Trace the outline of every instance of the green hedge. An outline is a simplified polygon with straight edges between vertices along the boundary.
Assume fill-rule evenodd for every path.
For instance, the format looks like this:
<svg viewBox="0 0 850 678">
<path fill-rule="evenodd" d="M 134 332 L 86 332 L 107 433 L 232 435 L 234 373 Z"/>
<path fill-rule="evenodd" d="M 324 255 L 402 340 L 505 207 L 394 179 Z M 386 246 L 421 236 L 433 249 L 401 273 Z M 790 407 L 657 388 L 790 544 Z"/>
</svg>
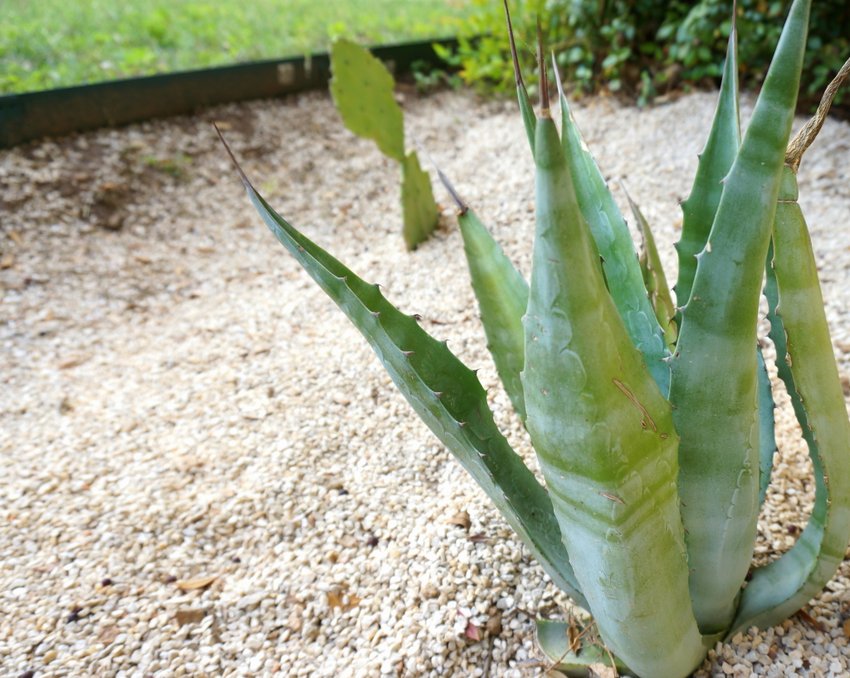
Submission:
<svg viewBox="0 0 850 678">
<path fill-rule="evenodd" d="M 708 85 L 719 78 L 731 24 L 731 0 L 701 0 L 697 2 L 642 0 L 512 0 L 512 16 L 525 71 L 534 72 L 535 23 L 539 16 L 547 45 L 555 52 L 565 81 L 572 89 L 587 92 L 603 88 L 624 93 L 644 103 L 674 88 Z M 476 12 L 458 25 L 461 46 L 452 53 L 444 53 L 445 60 L 460 69 L 460 76 L 468 83 L 487 91 L 513 90 L 513 78 L 501 4 L 490 0 L 471 0 Z M 850 54 L 850 3 L 846 0 L 819 0 L 814 5 L 804 76 L 803 106 L 815 104 L 827 83 Z M 791 0 L 738 0 L 739 58 L 743 86 L 756 87 L 764 76 Z M 850 106 L 850 95 L 840 92 L 836 104 Z"/>
</svg>

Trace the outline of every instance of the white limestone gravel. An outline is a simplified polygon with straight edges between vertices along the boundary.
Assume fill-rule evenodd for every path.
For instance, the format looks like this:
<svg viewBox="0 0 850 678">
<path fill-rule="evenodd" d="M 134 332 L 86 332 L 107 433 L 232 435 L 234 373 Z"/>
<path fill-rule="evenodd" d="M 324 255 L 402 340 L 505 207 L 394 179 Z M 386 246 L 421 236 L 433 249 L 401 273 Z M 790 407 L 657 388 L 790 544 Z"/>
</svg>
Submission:
<svg viewBox="0 0 850 678">
<path fill-rule="evenodd" d="M 422 322 L 479 372 L 504 431 L 530 461 L 533 456 L 487 357 L 451 207 L 439 188 L 445 218 L 435 237 L 412 255 L 402 249 L 396 166 L 342 127 L 327 96 L 313 93 L 291 99 L 226 106 L 197 115 L 25 145 L 0 156 L 0 675 L 35 676 L 531 676 L 547 670 L 533 642 L 534 617 L 562 618 L 568 606 L 470 479 L 414 416 L 355 330 L 269 235 L 248 203 L 211 126 L 217 119 L 257 187 L 284 214 Z M 482 103 L 466 93 L 443 93 L 422 99 L 406 94 L 409 137 L 440 165 L 527 273 L 533 217 L 531 166 L 513 103 Z M 713 109 L 714 96 L 703 92 L 642 111 L 599 98 L 576 106 L 576 117 L 608 177 L 624 181 L 654 226 L 672 279 L 679 213 Z M 804 616 L 717 647 L 696 676 L 850 676 L 850 567 L 846 564 Z M 801 202 L 812 227 L 840 369 L 846 372 L 850 351 L 850 229 L 850 125 L 830 120 L 801 166 Z M 761 525 L 757 557 L 761 562 L 790 547 L 812 503 L 808 464 L 785 405 L 781 420 L 784 452 Z"/>
</svg>

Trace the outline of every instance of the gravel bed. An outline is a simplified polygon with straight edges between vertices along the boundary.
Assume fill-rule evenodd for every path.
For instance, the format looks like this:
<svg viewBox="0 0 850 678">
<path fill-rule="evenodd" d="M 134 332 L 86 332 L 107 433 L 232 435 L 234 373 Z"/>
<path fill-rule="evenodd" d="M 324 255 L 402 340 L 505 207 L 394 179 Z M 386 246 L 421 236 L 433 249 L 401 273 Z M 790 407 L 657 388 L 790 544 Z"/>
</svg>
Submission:
<svg viewBox="0 0 850 678">
<path fill-rule="evenodd" d="M 267 232 L 249 204 L 209 123 L 219 121 L 246 170 L 272 204 L 367 279 L 381 283 L 388 297 L 480 370 L 499 422 L 522 454 L 533 457 L 487 355 L 451 209 L 443 192 L 444 220 L 435 237 L 411 255 L 403 251 L 396 165 L 342 127 L 327 96 L 312 94 L 289 99 L 219 107 L 190 117 L 101 131 L 0 152 L 0 286 L 0 673 L 5 676 L 376 676 L 380 675 L 533 676 L 547 671 L 533 640 L 534 617 L 563 618 L 571 609 L 477 488 L 412 413 L 359 335 Z M 421 99 L 406 93 L 408 136 L 440 165 L 526 273 L 534 218 L 531 162 L 513 103 L 482 103 L 467 93 L 443 93 Z M 576 106 L 576 117 L 603 168 L 613 180 L 623 180 L 654 226 L 672 280 L 679 214 L 714 107 L 713 94 L 694 94 L 642 111 L 599 98 Z M 804 613 L 768 631 L 740 636 L 713 651 L 696 676 L 850 676 L 848 563 Z M 812 227 L 841 371 L 850 361 L 850 252 L 850 125 L 829 121 L 800 169 L 802 204 Z M 780 416 L 783 452 L 760 526 L 757 558 L 762 562 L 789 548 L 806 519 L 813 497 L 806 456 L 784 401 Z"/>
</svg>

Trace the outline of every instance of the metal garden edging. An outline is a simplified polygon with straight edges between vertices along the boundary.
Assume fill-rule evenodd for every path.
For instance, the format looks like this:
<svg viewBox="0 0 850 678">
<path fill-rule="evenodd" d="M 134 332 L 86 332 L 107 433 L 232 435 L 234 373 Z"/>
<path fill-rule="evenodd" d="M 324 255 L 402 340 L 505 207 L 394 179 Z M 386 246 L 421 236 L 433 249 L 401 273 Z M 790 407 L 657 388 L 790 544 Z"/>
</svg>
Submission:
<svg viewBox="0 0 850 678">
<path fill-rule="evenodd" d="M 260 61 L 228 66 L 125 79 L 35 92 L 0 96 L 0 148 L 6 148 L 46 136 L 56 136 L 108 126 L 116 126 L 149 119 L 190 113 L 211 105 L 253 99 L 269 98 L 327 87 L 330 72 L 329 57 L 326 52 L 307 56 Z M 434 43 L 449 46 L 457 44 L 453 38 L 375 47 L 371 52 L 390 65 L 390 70 L 397 74 L 410 71 L 412 63 L 419 61 L 434 65 L 442 63 L 433 50 Z"/>
</svg>

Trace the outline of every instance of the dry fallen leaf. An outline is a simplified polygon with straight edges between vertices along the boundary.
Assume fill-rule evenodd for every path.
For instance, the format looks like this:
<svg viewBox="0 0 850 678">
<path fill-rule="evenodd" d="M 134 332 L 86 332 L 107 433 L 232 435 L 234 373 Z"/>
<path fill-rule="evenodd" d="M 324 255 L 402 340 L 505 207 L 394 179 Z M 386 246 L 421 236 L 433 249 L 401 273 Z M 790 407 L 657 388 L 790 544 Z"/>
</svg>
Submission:
<svg viewBox="0 0 850 678">
<path fill-rule="evenodd" d="M 190 579 L 176 581 L 176 585 L 180 590 L 185 591 L 196 590 L 206 588 L 218 579 L 218 574 Z"/>
<path fill-rule="evenodd" d="M 119 634 L 121 632 L 117 626 L 109 626 L 102 629 L 97 636 L 97 640 L 107 645 L 112 643 Z"/>
<path fill-rule="evenodd" d="M 447 521 L 448 524 L 457 526 L 462 528 L 468 530 L 471 524 L 471 520 L 467 511 L 461 511 L 453 516 L 449 519 Z"/>
<path fill-rule="evenodd" d="M 581 648 L 581 634 L 575 622 L 571 616 L 569 623 L 568 629 L 569 649 L 571 652 L 577 654 Z"/>
<path fill-rule="evenodd" d="M 843 632 L 846 638 L 850 639 L 850 618 L 843 623 Z"/>
<path fill-rule="evenodd" d="M 344 611 L 348 611 L 354 608 L 361 602 L 361 598 L 352 593 L 346 594 L 344 588 L 336 588 L 327 592 L 327 597 L 328 605 L 332 608 L 339 608 Z"/>
<path fill-rule="evenodd" d="M 291 630 L 295 632 L 301 631 L 303 624 L 304 607 L 296 604 L 290 612 L 287 619 L 286 626 Z"/>
<path fill-rule="evenodd" d="M 805 623 L 817 630 L 821 632 L 825 632 L 825 629 L 821 623 L 807 612 L 805 609 L 801 609 L 797 612 L 797 616 Z"/>
<path fill-rule="evenodd" d="M 480 628 L 478 627 L 470 621 L 467 624 L 464 634 L 466 638 L 475 641 L 480 641 L 482 637 Z"/>
<path fill-rule="evenodd" d="M 76 367 L 88 361 L 92 357 L 89 355 L 80 355 L 78 356 L 73 356 L 59 363 L 59 369 L 68 369 Z"/>
<path fill-rule="evenodd" d="M 192 623 L 198 623 L 206 616 L 207 612 L 204 608 L 189 608 L 187 609 L 181 609 L 176 611 L 175 615 L 175 619 L 180 626 Z"/>
</svg>

